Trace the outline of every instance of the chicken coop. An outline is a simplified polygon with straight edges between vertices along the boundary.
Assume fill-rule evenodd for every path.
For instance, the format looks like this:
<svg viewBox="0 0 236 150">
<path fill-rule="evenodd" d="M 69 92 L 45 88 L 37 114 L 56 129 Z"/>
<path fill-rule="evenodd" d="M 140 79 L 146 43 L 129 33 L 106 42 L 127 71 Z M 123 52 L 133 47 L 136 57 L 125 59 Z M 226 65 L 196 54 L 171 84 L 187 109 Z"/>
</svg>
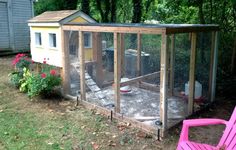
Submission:
<svg viewBox="0 0 236 150">
<path fill-rule="evenodd" d="M 91 19 L 87 19 L 87 23 L 69 21 L 82 14 L 83 18 L 90 18 L 86 15 L 79 12 L 74 12 L 65 16 L 71 19 L 59 20 L 59 24 L 57 38 L 57 46 L 61 48 L 56 50 L 57 57 L 52 56 L 52 63 L 57 62 L 61 68 L 62 84 L 64 96 L 75 99 L 84 106 L 98 111 L 112 118 L 121 119 L 130 123 L 135 126 L 152 133 L 159 133 L 164 137 L 166 130 L 175 125 L 190 115 L 211 103 L 215 100 L 215 95 L 217 64 L 218 40 L 218 33 L 219 29 L 218 25 L 180 24 L 103 24 L 97 23 Z M 40 59 L 36 54 L 34 59 L 38 58 L 39 63 L 47 52 L 40 49 Z M 34 25 L 39 26 L 46 25 L 49 30 L 53 28 L 43 22 Z M 43 38 L 37 42 L 45 43 Z M 55 44 L 49 38 L 49 43 Z M 36 36 L 38 32 L 36 32 L 32 37 Z"/>
</svg>

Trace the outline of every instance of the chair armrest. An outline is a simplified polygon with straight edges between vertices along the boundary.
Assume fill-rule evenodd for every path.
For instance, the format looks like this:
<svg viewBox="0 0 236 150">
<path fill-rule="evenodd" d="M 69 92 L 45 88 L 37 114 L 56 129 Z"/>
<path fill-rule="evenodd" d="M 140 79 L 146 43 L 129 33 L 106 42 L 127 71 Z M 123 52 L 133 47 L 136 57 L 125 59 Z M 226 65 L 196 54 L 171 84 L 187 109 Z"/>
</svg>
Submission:
<svg viewBox="0 0 236 150">
<path fill-rule="evenodd" d="M 193 127 L 200 126 L 206 126 L 211 125 L 224 124 L 226 125 L 228 121 L 227 121 L 220 119 L 190 119 L 188 120 L 184 120 L 183 122 L 183 126 Z"/>
<path fill-rule="evenodd" d="M 183 121 L 183 125 L 182 130 L 180 136 L 179 143 L 183 141 L 188 141 L 188 135 L 189 127 L 205 126 L 211 125 L 224 124 L 226 125 L 228 121 L 227 121 L 220 119 L 188 119 L 190 120 L 185 120 Z"/>
</svg>

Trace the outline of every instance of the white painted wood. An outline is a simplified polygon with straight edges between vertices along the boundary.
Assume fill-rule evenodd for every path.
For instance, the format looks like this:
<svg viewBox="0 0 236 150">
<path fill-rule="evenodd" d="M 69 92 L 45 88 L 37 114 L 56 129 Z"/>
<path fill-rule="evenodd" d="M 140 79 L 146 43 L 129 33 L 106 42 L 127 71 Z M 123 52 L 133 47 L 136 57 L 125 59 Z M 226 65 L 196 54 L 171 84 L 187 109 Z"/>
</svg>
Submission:
<svg viewBox="0 0 236 150">
<path fill-rule="evenodd" d="M 43 27 L 41 26 L 52 27 L 58 27 L 61 25 L 58 23 L 28 23 L 28 26 Z"/>
</svg>

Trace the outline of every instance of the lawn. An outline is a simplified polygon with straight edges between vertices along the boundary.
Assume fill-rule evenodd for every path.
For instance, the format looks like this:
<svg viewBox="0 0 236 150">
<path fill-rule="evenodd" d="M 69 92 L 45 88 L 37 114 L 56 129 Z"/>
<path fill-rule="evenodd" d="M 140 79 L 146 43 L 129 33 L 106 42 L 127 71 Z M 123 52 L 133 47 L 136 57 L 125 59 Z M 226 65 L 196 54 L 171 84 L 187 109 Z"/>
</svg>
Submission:
<svg viewBox="0 0 236 150">
<path fill-rule="evenodd" d="M 158 142 L 155 138 L 125 124 L 114 121 L 112 122 L 104 116 L 95 112 L 89 111 L 81 106 L 75 107 L 75 102 L 66 100 L 60 97 L 56 97 L 49 99 L 43 99 L 38 97 L 31 100 L 23 93 L 21 93 L 11 85 L 9 84 L 8 75 L 13 69 L 11 65 L 11 57 L 0 57 L 0 129 L 0 149 L 20 150 L 24 149 L 29 150 L 49 149 L 56 150 L 62 149 L 87 150 L 99 149 L 104 150 L 109 149 L 125 150 L 129 149 L 134 150 L 138 150 L 142 149 L 149 150 L 167 149 L 174 150 L 179 137 L 180 126 L 171 130 L 164 142 Z M 223 126 L 215 127 L 198 128 L 191 131 L 191 138 L 210 143 L 217 143 L 218 139 L 222 132 Z M 234 105 L 231 101 L 227 101 L 214 107 L 195 117 L 206 117 L 213 116 L 228 119 L 229 116 Z M 215 136 L 206 136 L 205 134 L 209 135 L 213 131 Z"/>
</svg>

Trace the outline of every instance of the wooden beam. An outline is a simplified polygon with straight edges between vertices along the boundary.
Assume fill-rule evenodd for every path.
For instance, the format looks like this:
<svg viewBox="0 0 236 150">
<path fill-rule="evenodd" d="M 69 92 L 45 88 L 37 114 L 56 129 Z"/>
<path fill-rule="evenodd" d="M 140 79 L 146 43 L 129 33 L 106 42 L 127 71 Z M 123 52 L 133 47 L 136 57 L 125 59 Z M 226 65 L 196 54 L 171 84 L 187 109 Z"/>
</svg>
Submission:
<svg viewBox="0 0 236 150">
<path fill-rule="evenodd" d="M 102 40 L 101 33 L 93 33 L 93 49 L 94 59 L 96 62 L 96 82 L 99 87 L 101 87 L 103 85 L 104 77 L 103 67 L 102 64 L 103 64 L 102 59 Z"/>
<path fill-rule="evenodd" d="M 114 35 L 114 91 L 115 95 L 114 93 L 115 99 L 115 111 L 118 113 L 120 113 L 120 85 L 121 69 L 121 53 L 119 45 L 119 38 L 120 34 L 115 32 Z"/>
<path fill-rule="evenodd" d="M 157 92 L 159 93 L 160 91 L 160 86 L 155 84 L 151 84 L 146 82 L 142 82 L 142 80 L 139 85 L 139 87 L 150 91 Z"/>
<path fill-rule="evenodd" d="M 188 115 L 191 115 L 193 112 L 193 106 L 195 105 L 193 105 L 195 89 L 195 70 L 196 54 L 196 41 L 197 37 L 196 33 L 192 33 L 191 40 L 191 47 L 190 58 L 190 62 L 189 79 L 189 88 L 188 105 Z"/>
<path fill-rule="evenodd" d="M 141 64 L 141 60 L 142 62 L 141 57 L 141 35 L 139 32 L 137 35 L 137 63 L 136 61 L 137 65 L 137 72 L 136 76 L 140 76 L 141 74 L 141 66 L 142 68 Z"/>
<path fill-rule="evenodd" d="M 158 74 L 159 76 L 160 72 L 159 70 L 158 72 L 156 72 L 148 74 L 134 78 L 130 79 L 127 81 L 122 82 L 121 81 L 120 86 L 124 86 L 129 85 L 133 83 L 135 83 L 139 81 L 142 81 L 144 79 L 151 79 L 157 77 Z"/>
<path fill-rule="evenodd" d="M 73 24 L 62 25 L 63 30 L 76 31 L 81 30 L 79 31 L 94 32 L 111 32 L 128 33 L 138 33 L 155 34 L 161 34 L 163 32 L 164 28 L 146 28 L 141 26 L 139 27 L 128 27 L 126 26 L 122 27 L 112 26 L 104 26 L 97 24 L 99 25 L 87 25 L 89 24 L 84 25 L 78 24 L 79 25 Z"/>
<path fill-rule="evenodd" d="M 213 71 L 214 58 L 214 54 L 215 46 L 214 48 L 215 44 L 215 32 L 212 32 L 211 37 L 211 46 L 210 61 L 210 68 L 209 77 L 209 81 L 208 96 L 209 100 L 211 100 L 212 85 L 212 81 Z"/>
<path fill-rule="evenodd" d="M 69 36 L 68 31 L 65 31 L 61 30 L 61 40 L 62 56 L 62 68 L 61 73 L 62 79 L 63 95 L 69 94 L 70 92 L 70 72 L 69 55 Z"/>
<path fill-rule="evenodd" d="M 125 44 L 124 33 L 121 33 L 120 36 L 120 40 L 119 38 L 120 43 L 121 57 L 121 76 L 122 78 L 125 74 Z"/>
<path fill-rule="evenodd" d="M 209 26 L 196 27 L 192 26 L 194 27 L 172 27 L 166 28 L 166 34 L 182 33 L 197 32 L 204 32 L 217 31 L 219 30 L 219 26 L 215 25 L 207 25 Z"/>
<path fill-rule="evenodd" d="M 110 32 L 129 33 L 133 33 L 152 34 L 162 34 L 164 29 L 166 32 L 166 34 L 182 33 L 197 32 L 204 32 L 217 31 L 219 30 L 219 26 L 215 25 L 202 25 L 198 26 L 194 25 L 190 26 L 177 26 L 179 27 L 173 26 L 164 25 L 156 26 L 137 26 L 133 25 L 123 26 L 119 26 L 116 24 L 112 25 L 110 24 L 106 25 L 102 24 L 83 24 L 69 23 L 62 26 L 63 30 L 73 30 L 78 31 L 78 30 L 82 31 L 93 32 Z"/>
<path fill-rule="evenodd" d="M 84 44 L 84 39 L 83 32 L 81 31 L 78 32 L 79 38 L 79 48 L 78 52 L 79 50 L 79 54 L 80 70 L 80 92 L 81 100 L 86 100 L 86 94 L 85 79 L 85 59 Z"/>
<path fill-rule="evenodd" d="M 161 49 L 160 60 L 160 93 L 160 119 L 162 123 L 163 127 L 162 134 L 163 137 L 167 127 L 167 108 L 168 110 L 167 104 L 168 106 L 167 99 L 167 83 L 168 79 L 167 64 L 168 53 L 167 52 L 167 36 L 164 32 L 162 35 Z"/>
<path fill-rule="evenodd" d="M 170 73 L 169 71 L 170 75 L 170 96 L 173 96 L 174 92 L 174 73 L 175 57 L 175 36 L 173 33 L 171 36 L 171 40 L 170 55 Z"/>
<path fill-rule="evenodd" d="M 211 101 L 212 103 L 215 99 L 215 96 L 216 82 L 217 66 L 218 60 L 218 42 L 219 38 L 218 31 L 215 32 L 214 45 L 214 54 L 213 61 L 212 78 L 211 93 Z"/>
</svg>

